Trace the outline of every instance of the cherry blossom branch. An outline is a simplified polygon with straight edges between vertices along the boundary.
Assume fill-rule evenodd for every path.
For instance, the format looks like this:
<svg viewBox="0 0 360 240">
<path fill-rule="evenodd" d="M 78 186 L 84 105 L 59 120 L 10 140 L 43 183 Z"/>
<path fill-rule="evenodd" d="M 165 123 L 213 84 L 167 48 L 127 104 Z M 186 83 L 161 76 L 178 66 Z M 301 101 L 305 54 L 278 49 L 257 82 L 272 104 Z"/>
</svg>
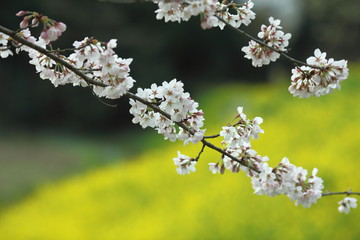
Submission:
<svg viewBox="0 0 360 240">
<path fill-rule="evenodd" d="M 28 41 L 20 36 L 18 36 L 16 31 L 13 31 L 4 27 L 0 25 L 0 32 L 2 32 L 9 36 L 16 41 L 33 49 L 45 55 L 69 69 L 88 83 L 93 84 L 99 86 L 105 87 L 108 86 L 104 84 L 88 77 L 85 74 L 69 63 L 55 54 L 48 51 L 48 50 L 41 47 L 33 43 Z"/>
<path fill-rule="evenodd" d="M 184 140 L 185 145 L 190 141 L 194 143 L 201 141 L 203 145 L 197 157 L 193 159 L 178 152 L 178 158 L 173 158 L 179 174 L 185 174 L 195 170 L 194 166 L 207 146 L 223 155 L 218 163 L 210 163 L 209 169 L 214 173 L 224 173 L 225 168 L 233 172 L 245 171 L 250 178 L 256 194 L 265 194 L 272 197 L 281 194 L 286 195 L 297 204 L 309 207 L 323 196 L 346 194 L 360 195 L 360 193 L 348 191 L 344 192 L 322 193 L 323 185 L 323 180 L 316 176 L 318 169 L 313 169 L 312 174 L 306 178 L 307 170 L 291 164 L 286 157 L 274 168 L 268 166 L 266 162 L 269 158 L 258 155 L 251 147 L 250 138 L 257 139 L 259 133 L 264 133 L 261 128 L 262 118 L 256 117 L 252 120 L 247 119 L 242 107 L 238 107 L 237 123 L 223 127 L 219 134 L 203 137 L 206 130 L 202 129 L 204 119 L 202 110 L 197 110 L 198 103 L 191 99 L 189 93 L 183 93 L 183 84 L 175 79 L 169 83 L 165 82 L 159 87 L 154 84 L 148 89 L 139 88 L 137 94 L 129 92 L 135 81 L 128 74 L 130 70 L 129 65 L 133 59 L 120 59 L 113 50 L 116 46 L 116 40 L 113 39 L 106 43 L 87 38 L 80 42 L 74 42 L 75 49 L 52 50 L 50 42 L 56 40 L 66 28 L 66 25 L 34 12 L 20 11 L 17 16 L 26 16 L 20 26 L 27 26 L 29 19 L 33 18 L 41 22 L 45 26 L 37 45 L 34 38 L 26 28 L 20 31 L 12 31 L 0 25 L 0 31 L 8 36 L 1 44 L 6 46 L 8 40 L 17 49 L 28 51 L 31 59 L 30 63 L 36 66 L 41 78 L 50 80 L 55 86 L 70 83 L 90 87 L 93 93 L 97 98 L 104 97 L 115 99 L 124 96 L 129 97 L 131 106 L 130 113 L 134 115 L 133 122 L 138 123 L 143 127 L 152 127 L 171 141 Z M 274 61 L 281 55 L 294 63 L 296 67 L 293 73 L 292 80 L 297 80 L 299 74 L 301 80 L 307 80 L 322 74 L 323 78 L 316 89 L 315 96 L 323 95 L 329 93 L 335 85 L 328 85 L 335 80 L 337 85 L 348 76 L 348 71 L 345 60 L 337 61 L 325 59 L 326 54 L 315 49 L 315 57 L 307 58 L 307 64 L 288 56 L 286 48 L 291 35 L 278 30 L 280 21 L 269 17 L 270 27 L 263 25 L 258 37 L 266 40 L 260 41 L 238 28 L 238 23 L 248 25 L 255 15 L 250 10 L 253 5 L 250 0 L 242 10 L 245 15 L 249 14 L 248 19 L 234 24 L 230 13 L 228 21 L 218 16 L 202 15 L 202 28 L 208 28 L 214 26 L 222 27 L 227 26 L 245 35 L 251 39 L 249 46 L 242 49 L 247 54 L 245 57 L 253 60 L 253 66 L 262 66 Z M 348 213 L 350 208 L 355 208 L 357 199 L 346 197 L 340 204 L 339 211 Z M 205 140 L 209 138 L 215 138 L 220 136 L 224 138 L 222 149 Z M 168 12 L 163 9 L 157 11 L 157 19 L 165 17 L 165 22 L 169 20 Z M 292 90 L 288 89 L 296 94 L 307 97 L 308 92 L 298 93 L 299 86 Z M 6 48 L 0 57 L 6 57 L 13 52 Z M 68 58 L 59 52 L 75 50 Z M 185 5 L 184 7 L 198 7 L 198 5 Z M 165 4 L 173 4 L 176 8 L 178 3 L 169 2 Z M 278 36 L 277 40 L 268 37 L 274 35 Z M 46 50 L 46 45 L 50 45 L 50 50 Z M 305 66 L 297 67 L 297 63 Z"/>
<path fill-rule="evenodd" d="M 107 87 L 107 85 L 103 83 L 90 78 L 81 70 L 77 68 L 57 55 L 48 51 L 48 50 L 28 41 L 20 36 L 17 35 L 17 32 L 8 29 L 0 25 L 0 31 L 8 35 L 14 40 L 35 50 L 47 56 L 52 59 L 56 62 L 61 64 L 70 70 L 84 80 L 89 84 L 91 84 L 102 87 Z M 237 162 L 255 172 L 259 173 L 261 171 L 248 164 L 244 160 L 240 160 L 229 153 L 220 148 L 205 140 L 207 138 L 215 138 L 220 136 L 220 134 L 204 137 L 201 141 L 203 144 L 202 152 L 206 146 Z M 171 116 L 156 105 L 147 101 L 140 97 L 128 91 L 124 94 L 129 98 L 138 101 L 144 104 L 165 117 L 171 121 Z M 194 130 L 182 122 L 176 122 L 174 123 L 183 129 L 190 134 L 193 135 L 195 134 Z M 325 194 L 330 196 L 330 193 Z"/>
<path fill-rule="evenodd" d="M 41 47 L 17 35 L 15 31 L 10 30 L 0 25 L 0 31 L 12 37 L 16 41 L 33 49 L 47 56 L 57 62 L 63 65 L 77 75 L 87 82 L 87 83 L 102 87 L 107 87 L 107 85 L 105 84 L 90 78 L 83 73 L 83 72 L 66 61 L 55 54 L 48 51 L 48 50 Z M 202 138 L 201 142 L 208 147 L 216 151 L 245 166 L 253 171 L 258 172 L 260 171 L 247 164 L 242 160 L 240 160 L 218 147 L 209 142 Z M 155 111 L 159 113 L 171 121 L 171 116 L 157 106 L 147 101 L 128 91 L 125 95 L 127 97 L 140 102 L 146 105 Z M 192 135 L 196 133 L 192 129 L 182 122 L 175 122 L 175 124 L 184 129 L 184 130 Z"/>
<path fill-rule="evenodd" d="M 259 44 L 280 54 L 287 59 L 292 62 L 295 66 L 302 65 L 312 67 L 312 68 L 323 69 L 323 67 L 310 65 L 302 61 L 296 59 L 286 54 L 286 52 L 272 46 L 270 46 L 264 42 L 244 31 L 234 26 L 227 21 L 218 15 L 222 15 L 222 13 L 227 11 L 227 9 L 235 7 L 235 8 L 240 7 L 243 5 L 241 4 L 237 4 L 230 0 L 227 4 L 225 0 L 222 4 L 223 4 L 223 9 L 220 9 L 216 11 L 217 15 L 215 15 L 216 18 L 223 23 L 228 27 L 236 32 L 241 34 L 249 38 Z M 144 2 L 144 0 L 121 0 L 117 1 L 109 0 L 98 0 L 98 1 L 106 3 L 113 3 L 117 4 L 126 3 L 131 3 Z"/>
<path fill-rule="evenodd" d="M 246 167 L 258 173 L 260 171 L 251 166 L 247 164 L 242 160 L 240 160 L 222 149 L 218 147 L 207 141 L 203 138 L 201 142 L 208 147 L 220 153 L 225 156 L 226 156 L 235 161 Z M 130 98 L 136 100 L 146 105 L 167 118 L 167 119 L 171 120 L 171 116 L 169 114 L 165 112 L 157 106 L 145 100 L 130 92 L 128 92 L 124 95 Z M 196 133 L 192 129 L 182 122 L 175 122 L 175 124 L 182 128 L 193 136 Z"/>
<path fill-rule="evenodd" d="M 282 27 L 280 26 L 281 20 L 270 17 L 269 20 L 270 25 L 261 25 L 261 30 L 258 34 L 258 39 L 238 28 L 242 25 L 248 26 L 255 18 L 255 14 L 252 10 L 254 3 L 250 0 L 247 1 L 242 4 L 237 4 L 233 1 L 225 1 L 209 0 L 205 1 L 197 0 L 161 1 L 153 0 L 154 3 L 158 4 L 158 8 L 155 12 L 158 20 L 164 19 L 165 22 L 176 22 L 187 21 L 193 16 L 200 15 L 201 28 L 208 29 L 215 27 L 222 29 L 226 26 L 240 34 L 244 35 L 251 39 L 248 45 L 241 48 L 245 55 L 244 57 L 251 60 L 254 67 L 260 67 L 275 62 L 281 55 L 296 66 L 291 71 L 291 84 L 288 90 L 294 97 L 305 98 L 312 96 L 317 97 L 331 93 L 336 89 L 340 89 L 340 82 L 346 79 L 348 76 L 347 60 L 336 61 L 331 58 L 326 60 L 326 52 L 321 52 L 319 48 L 314 51 L 314 57 L 307 58 L 305 62 L 295 59 L 287 54 L 289 42 L 292 34 L 281 31 Z"/>
<path fill-rule="evenodd" d="M 293 62 L 293 63 L 296 67 L 298 64 L 315 68 L 321 68 L 322 70 L 322 67 L 317 66 L 313 66 L 306 63 L 302 61 L 296 59 L 286 54 L 285 52 L 268 45 L 264 42 L 246 32 L 240 29 L 233 26 L 223 19 L 221 17 L 217 16 L 218 19 L 222 22 L 228 27 L 234 31 L 247 37 L 259 44 L 280 54 L 284 57 L 288 59 L 289 61 Z"/>
</svg>

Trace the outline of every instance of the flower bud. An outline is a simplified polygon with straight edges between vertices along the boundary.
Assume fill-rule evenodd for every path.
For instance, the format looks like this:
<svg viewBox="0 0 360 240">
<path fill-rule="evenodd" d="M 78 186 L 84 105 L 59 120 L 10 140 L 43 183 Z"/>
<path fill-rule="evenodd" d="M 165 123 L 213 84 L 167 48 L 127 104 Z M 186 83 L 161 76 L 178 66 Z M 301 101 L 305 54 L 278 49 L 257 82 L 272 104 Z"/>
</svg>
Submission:
<svg viewBox="0 0 360 240">
<path fill-rule="evenodd" d="M 22 22 L 21 20 L 20 27 L 21 28 L 23 29 L 28 27 L 29 25 L 29 20 L 28 22 L 29 18 L 30 17 L 24 17 L 23 20 Z"/>
<path fill-rule="evenodd" d="M 24 11 L 23 10 L 19 11 L 16 15 L 17 16 L 23 16 L 29 14 L 29 11 Z"/>
</svg>

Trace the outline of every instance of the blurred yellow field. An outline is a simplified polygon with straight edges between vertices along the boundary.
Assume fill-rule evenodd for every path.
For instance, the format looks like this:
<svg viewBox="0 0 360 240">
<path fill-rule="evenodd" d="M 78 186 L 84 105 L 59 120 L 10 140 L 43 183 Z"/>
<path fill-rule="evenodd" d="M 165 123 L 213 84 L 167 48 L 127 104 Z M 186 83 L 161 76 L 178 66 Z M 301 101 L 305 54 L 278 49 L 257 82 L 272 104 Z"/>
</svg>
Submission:
<svg viewBox="0 0 360 240">
<path fill-rule="evenodd" d="M 227 172 L 223 175 L 213 175 L 208 169 L 208 163 L 217 161 L 220 157 L 217 153 L 207 149 L 197 165 L 197 172 L 184 176 L 177 175 L 172 159 L 178 150 L 195 157 L 200 149 L 200 145 L 191 145 L 184 147 L 179 142 L 164 149 L 160 143 L 157 149 L 145 152 L 127 162 L 103 168 L 53 184 L 42 186 L 37 192 L 21 202 L 6 209 L 0 217 L 0 239 L 8 240 L 91 239 L 293 239 L 360 239 L 360 209 L 352 210 L 348 216 L 337 212 L 338 203 L 344 196 L 325 197 L 309 209 L 297 207 L 285 196 L 271 197 L 254 195 L 249 179 L 242 173 L 236 174 Z M 258 116 L 265 118 L 262 127 L 265 131 L 258 140 L 253 141 L 253 147 L 260 154 L 270 156 L 270 165 L 274 166 L 286 155 L 292 163 L 310 170 L 316 167 L 319 171 L 318 175 L 324 179 L 325 191 L 344 191 L 351 187 L 355 191 L 360 191 L 359 168 L 360 144 L 360 65 L 350 67 L 350 78 L 342 83 L 342 90 L 319 98 L 301 99 L 293 98 L 287 91 L 286 83 L 254 85 L 233 84 L 209 88 L 198 98 L 194 97 L 204 109 L 208 134 L 215 134 L 235 116 L 237 106 L 244 106 L 244 111 L 251 118 Z M 154 134 L 155 139 L 162 138 Z"/>
</svg>

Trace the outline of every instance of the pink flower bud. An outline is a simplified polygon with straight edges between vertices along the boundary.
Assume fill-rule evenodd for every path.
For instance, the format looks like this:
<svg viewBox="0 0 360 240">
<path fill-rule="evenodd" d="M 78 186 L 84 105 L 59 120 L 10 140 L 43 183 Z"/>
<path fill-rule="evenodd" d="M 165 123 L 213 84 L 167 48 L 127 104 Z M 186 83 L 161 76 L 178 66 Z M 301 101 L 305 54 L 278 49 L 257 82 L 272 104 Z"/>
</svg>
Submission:
<svg viewBox="0 0 360 240">
<path fill-rule="evenodd" d="M 20 11 L 15 15 L 18 16 L 23 16 L 28 14 L 30 12 L 26 11 L 20 10 L 22 11 Z"/>
<path fill-rule="evenodd" d="M 29 21 L 28 23 L 29 17 L 24 17 L 23 20 L 22 22 L 21 20 L 20 27 L 21 28 L 23 29 L 28 27 L 29 25 Z"/>
</svg>

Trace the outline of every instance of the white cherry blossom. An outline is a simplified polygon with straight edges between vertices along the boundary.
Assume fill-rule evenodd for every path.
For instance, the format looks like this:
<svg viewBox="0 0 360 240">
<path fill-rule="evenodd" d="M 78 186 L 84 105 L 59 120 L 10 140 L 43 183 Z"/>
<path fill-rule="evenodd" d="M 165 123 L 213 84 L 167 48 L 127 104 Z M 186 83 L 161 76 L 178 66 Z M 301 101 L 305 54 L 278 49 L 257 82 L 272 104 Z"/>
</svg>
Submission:
<svg viewBox="0 0 360 240">
<path fill-rule="evenodd" d="M 350 208 L 356 208 L 357 206 L 357 199 L 355 198 L 349 197 L 345 197 L 344 199 L 338 202 L 340 206 L 339 205 L 338 210 L 341 214 L 342 213 L 348 214 L 350 212 Z"/>
<path fill-rule="evenodd" d="M 317 97 L 331 93 L 336 89 L 340 89 L 340 84 L 343 80 L 347 79 L 348 75 L 347 61 L 345 60 L 336 61 L 332 58 L 326 60 L 326 53 L 316 49 L 314 52 L 314 56 L 308 58 L 306 63 L 310 66 L 305 66 L 295 67 L 292 71 L 291 84 L 289 88 L 289 91 L 294 97 L 297 96 L 301 98 L 307 98 L 311 96 L 315 96 Z"/>
<path fill-rule="evenodd" d="M 174 158 L 173 160 L 176 166 L 177 166 L 176 170 L 178 174 L 182 175 L 186 174 L 190 174 L 190 172 L 195 172 L 196 170 L 195 166 L 197 162 L 193 159 L 187 156 L 182 154 L 178 151 L 178 157 Z"/>
<path fill-rule="evenodd" d="M 190 98 L 190 94 L 184 91 L 182 82 L 175 79 L 169 82 L 163 82 L 161 86 L 157 86 L 156 84 L 152 84 L 150 89 L 144 89 L 138 88 L 136 95 L 151 103 L 158 105 L 159 108 L 170 115 L 170 119 L 156 112 L 144 104 L 130 98 L 130 113 L 134 115 L 133 122 L 138 123 L 144 128 L 149 127 L 155 128 L 159 134 L 163 135 L 165 139 L 172 141 L 180 140 L 184 141 L 184 144 L 188 144 L 189 142 L 196 143 L 202 140 L 205 132 L 202 128 L 204 119 L 202 110 L 198 110 L 198 103 Z M 190 133 L 182 128 L 177 127 L 176 122 L 184 124 L 194 132 Z"/>
<path fill-rule="evenodd" d="M 2 58 L 6 58 L 11 55 L 13 55 L 13 53 L 8 47 L 8 42 L 9 36 L 5 35 L 7 34 L 1 33 L 0 34 L 0 57 Z"/>
<path fill-rule="evenodd" d="M 264 46 L 258 43 L 253 40 L 250 41 L 248 46 L 243 47 L 242 50 L 245 54 L 245 58 L 252 60 L 252 65 L 256 67 L 261 67 L 261 66 L 270 64 L 271 61 L 274 62 L 280 57 L 280 52 L 286 52 L 288 48 L 286 48 L 289 44 L 289 40 L 291 36 L 290 32 L 285 34 L 282 30 L 279 30 L 283 28 L 279 25 L 281 21 L 270 16 L 269 20 L 270 26 L 262 25 L 261 28 L 261 32 L 258 33 L 258 37 L 269 47 Z M 274 48 L 272 49 L 268 47 Z"/>
<path fill-rule="evenodd" d="M 168 1 L 154 0 L 153 2 L 158 4 L 158 8 L 155 12 L 158 20 L 164 19 L 165 22 L 175 22 L 188 21 L 193 16 L 201 15 L 201 27 L 204 29 L 215 27 L 220 27 L 222 30 L 225 26 L 225 23 L 219 20 L 218 17 L 222 19 L 231 25 L 237 28 L 243 24 L 248 26 L 255 17 L 255 13 L 251 10 L 254 5 L 251 0 L 241 5 L 239 4 L 225 4 L 221 3 L 217 0 L 184 0 Z M 230 13 L 230 7 L 233 13 Z"/>
</svg>

